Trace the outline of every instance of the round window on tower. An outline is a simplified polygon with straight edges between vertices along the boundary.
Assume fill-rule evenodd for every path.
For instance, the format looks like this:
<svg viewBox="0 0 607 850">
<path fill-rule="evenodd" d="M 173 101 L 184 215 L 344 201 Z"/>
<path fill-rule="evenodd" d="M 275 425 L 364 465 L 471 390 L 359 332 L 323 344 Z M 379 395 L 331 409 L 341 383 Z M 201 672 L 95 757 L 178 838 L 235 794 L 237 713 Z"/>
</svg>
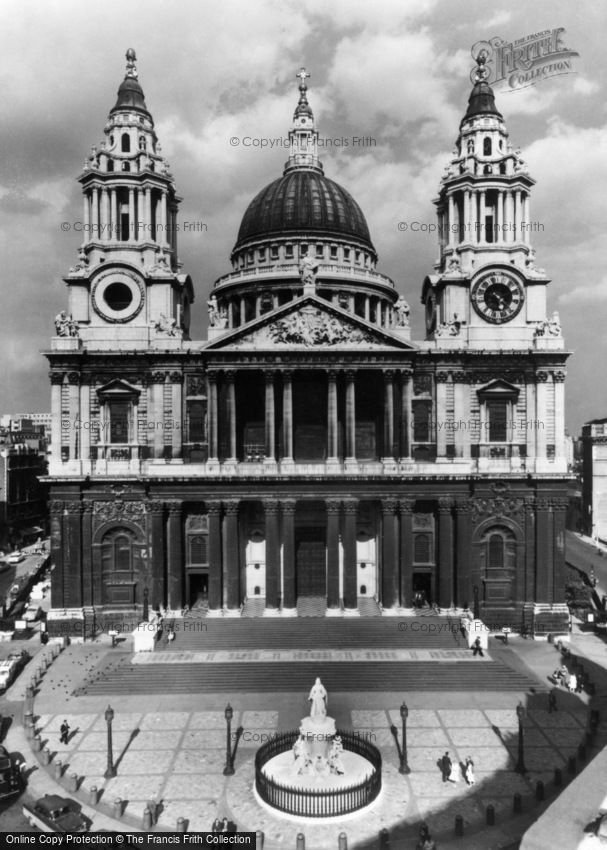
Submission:
<svg viewBox="0 0 607 850">
<path fill-rule="evenodd" d="M 122 323 L 132 320 L 142 309 L 144 302 L 144 288 L 143 283 L 135 272 L 119 271 L 108 271 L 99 275 L 93 284 L 92 293 L 92 300 L 95 311 L 106 321 Z"/>
<path fill-rule="evenodd" d="M 113 282 L 105 289 L 104 296 L 104 300 L 110 309 L 116 311 L 121 311 L 129 307 L 133 300 L 133 295 L 130 288 L 125 284 L 121 282 Z"/>
</svg>

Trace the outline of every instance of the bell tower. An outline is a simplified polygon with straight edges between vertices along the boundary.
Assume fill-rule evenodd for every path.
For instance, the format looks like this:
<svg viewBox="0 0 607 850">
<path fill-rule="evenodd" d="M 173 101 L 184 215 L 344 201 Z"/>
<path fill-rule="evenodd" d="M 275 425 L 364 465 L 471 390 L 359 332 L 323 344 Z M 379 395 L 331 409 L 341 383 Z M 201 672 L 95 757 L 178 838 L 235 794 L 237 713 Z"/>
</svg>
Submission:
<svg viewBox="0 0 607 850">
<path fill-rule="evenodd" d="M 126 54 L 126 73 L 104 128 L 104 140 L 92 149 L 79 178 L 83 191 L 82 242 L 78 262 L 65 279 L 69 292 L 70 336 L 79 338 L 79 346 L 90 349 L 157 347 L 158 340 L 165 349 L 169 336 L 174 341 L 167 347 L 174 347 L 180 340 L 189 338 L 189 316 L 193 295 L 191 279 L 181 273 L 177 253 L 177 216 L 179 201 L 169 166 L 163 155 L 137 74 L 135 50 L 129 49 Z M 65 329 L 58 328 L 59 336 L 66 336 Z"/>
<path fill-rule="evenodd" d="M 474 72 L 474 83 L 450 163 L 446 169 L 436 201 L 439 238 L 439 254 L 434 273 L 424 283 L 421 302 L 425 304 L 427 337 L 441 347 L 512 348 L 545 347 L 546 335 L 552 338 L 551 347 L 562 347 L 558 314 L 548 319 L 546 312 L 546 288 L 549 282 L 543 269 L 535 268 L 535 253 L 529 239 L 534 226 L 530 218 L 530 194 L 534 183 L 518 150 L 513 149 L 503 117 L 496 106 L 494 94 L 487 81 L 486 56 L 480 52 Z"/>
</svg>

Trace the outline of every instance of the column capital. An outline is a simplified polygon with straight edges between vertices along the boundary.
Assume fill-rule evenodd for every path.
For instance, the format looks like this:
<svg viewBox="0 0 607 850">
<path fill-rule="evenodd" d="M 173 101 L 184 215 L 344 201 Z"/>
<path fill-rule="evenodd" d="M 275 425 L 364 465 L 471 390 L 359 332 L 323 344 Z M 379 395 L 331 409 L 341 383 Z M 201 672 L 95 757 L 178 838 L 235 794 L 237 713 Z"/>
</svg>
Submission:
<svg viewBox="0 0 607 850">
<path fill-rule="evenodd" d="M 384 369 L 382 370 L 384 381 L 387 382 L 391 381 L 394 379 L 395 371 L 394 369 Z"/>
<path fill-rule="evenodd" d="M 49 508 L 51 516 L 62 516 L 64 512 L 65 507 L 65 503 L 61 500 L 53 500 L 50 504 Z"/>
<path fill-rule="evenodd" d="M 459 514 L 467 514 L 472 513 L 474 508 L 474 504 L 473 500 L 467 497 L 459 497 L 461 498 L 456 498 L 455 502 L 456 512 Z"/>
<path fill-rule="evenodd" d="M 179 371 L 175 370 L 169 373 L 169 381 L 174 384 L 183 384 L 184 378 L 183 373 Z"/>
<path fill-rule="evenodd" d="M 294 516 L 296 508 L 296 499 L 285 499 L 280 502 L 283 516 Z"/>
<path fill-rule="evenodd" d="M 345 372 L 346 377 L 348 381 L 355 381 L 357 373 L 357 369 L 347 369 Z"/>
<path fill-rule="evenodd" d="M 158 516 L 163 514 L 164 510 L 164 502 L 160 500 L 153 499 L 148 501 L 146 505 L 147 513 Z"/>
<path fill-rule="evenodd" d="M 51 371 L 49 374 L 51 385 L 62 385 L 64 381 L 64 372 L 59 372 Z"/>
<path fill-rule="evenodd" d="M 337 380 L 337 376 L 338 374 L 337 370 L 333 369 L 328 369 L 327 372 L 328 380 L 334 382 Z"/>
<path fill-rule="evenodd" d="M 220 516 L 222 504 L 220 500 L 205 501 L 207 512 L 210 516 Z"/>
<path fill-rule="evenodd" d="M 82 503 L 82 511 L 83 515 L 89 516 L 92 515 L 93 511 L 93 502 L 90 501 L 86 501 Z"/>
<path fill-rule="evenodd" d="M 208 369 L 207 372 L 207 380 L 212 383 L 216 383 L 218 379 L 218 371 L 213 369 Z"/>
<path fill-rule="evenodd" d="M 228 500 L 223 502 L 226 514 L 229 516 L 238 516 L 240 501 L 235 499 L 233 500 Z"/>
<path fill-rule="evenodd" d="M 402 380 L 406 381 L 411 379 L 413 375 L 413 370 L 411 369 L 402 369 L 401 368 L 400 373 Z"/>
<path fill-rule="evenodd" d="M 395 514 L 397 510 L 398 505 L 398 501 L 393 498 L 387 498 L 381 500 L 382 512 L 385 515 Z"/>
<path fill-rule="evenodd" d="M 293 369 L 291 368 L 286 368 L 288 369 L 284 369 L 280 370 L 280 373 L 284 381 L 285 380 L 292 380 L 293 374 Z"/>
<path fill-rule="evenodd" d="M 337 499 L 325 499 L 325 503 L 327 514 L 334 515 L 339 514 L 341 510 L 341 500 Z"/>
<path fill-rule="evenodd" d="M 451 513 L 453 506 L 453 499 L 450 497 L 440 497 L 438 500 L 438 510 L 439 514 L 447 515 Z"/>
<path fill-rule="evenodd" d="M 275 380 L 275 375 L 274 371 L 269 370 L 264 372 L 266 386 L 271 385 L 269 384 L 274 384 Z"/>
<path fill-rule="evenodd" d="M 272 514 L 274 515 L 279 513 L 280 502 L 276 499 L 263 499 L 262 502 L 264 509 L 265 515 Z"/>
<path fill-rule="evenodd" d="M 164 384 L 166 380 L 166 372 L 162 371 L 153 371 L 151 374 L 152 383 L 159 384 Z"/>
<path fill-rule="evenodd" d="M 413 514 L 414 509 L 415 501 L 414 499 L 399 499 L 399 507 L 401 515 L 409 515 Z"/>
<path fill-rule="evenodd" d="M 226 370 L 224 373 L 226 379 L 229 384 L 233 384 L 235 382 L 236 376 L 236 371 L 232 369 L 230 370 Z"/>
<path fill-rule="evenodd" d="M 358 512 L 359 500 L 350 498 L 343 500 L 343 510 L 346 515 L 356 515 Z"/>
<path fill-rule="evenodd" d="M 168 507 L 169 516 L 181 516 L 182 512 L 182 501 L 170 501 L 166 503 L 167 509 Z"/>
<path fill-rule="evenodd" d="M 73 371 L 67 372 L 68 385 L 79 385 L 81 380 L 81 376 L 79 372 Z"/>
</svg>

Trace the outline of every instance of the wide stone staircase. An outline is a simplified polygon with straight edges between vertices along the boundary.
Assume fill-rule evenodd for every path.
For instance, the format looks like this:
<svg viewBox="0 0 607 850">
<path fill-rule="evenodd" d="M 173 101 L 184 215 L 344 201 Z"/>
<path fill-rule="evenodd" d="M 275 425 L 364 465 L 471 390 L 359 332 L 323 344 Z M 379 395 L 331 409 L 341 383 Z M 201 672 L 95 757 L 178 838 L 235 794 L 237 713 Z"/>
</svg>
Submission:
<svg viewBox="0 0 607 850">
<path fill-rule="evenodd" d="M 365 618 L 217 619 L 213 618 L 174 620 L 176 638 L 170 645 L 160 639 L 152 656 L 144 658 L 145 663 L 133 663 L 133 654 L 113 649 L 75 690 L 74 695 L 231 693 L 254 692 L 301 692 L 319 675 L 330 691 L 510 691 L 543 690 L 546 686 L 532 676 L 516 670 L 501 661 L 473 658 L 467 649 L 459 628 L 459 619 L 428 614 L 412 618 L 369 617 Z M 203 653 L 229 653 L 210 661 Z M 266 652 L 262 661 L 255 654 L 256 650 Z M 407 650 L 397 656 L 392 650 Z M 266 654 L 274 650 L 274 661 Z"/>
</svg>

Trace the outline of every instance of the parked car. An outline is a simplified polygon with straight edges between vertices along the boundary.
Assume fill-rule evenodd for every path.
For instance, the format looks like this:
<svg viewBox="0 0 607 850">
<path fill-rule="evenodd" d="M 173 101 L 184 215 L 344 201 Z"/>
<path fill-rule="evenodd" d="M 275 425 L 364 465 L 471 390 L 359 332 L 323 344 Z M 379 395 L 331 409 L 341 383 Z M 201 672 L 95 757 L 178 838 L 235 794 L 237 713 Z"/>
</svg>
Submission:
<svg viewBox="0 0 607 850">
<path fill-rule="evenodd" d="M 17 665 L 14 659 L 11 660 L 7 659 L 0 662 L 0 692 L 4 691 L 8 688 L 15 678 Z"/>
<path fill-rule="evenodd" d="M 5 558 L 7 564 L 10 565 L 19 564 L 25 560 L 25 555 L 21 552 L 14 552 L 10 554 Z"/>
<path fill-rule="evenodd" d="M 20 650 L 15 650 L 8 655 L 7 660 L 14 662 L 15 667 L 14 678 L 19 674 L 29 661 L 31 657 L 30 653 L 27 650 L 24 649 Z"/>
<path fill-rule="evenodd" d="M 42 610 L 40 606 L 34 603 L 28 604 L 24 613 L 23 614 L 23 619 L 28 622 L 35 622 L 42 614 Z"/>
<path fill-rule="evenodd" d="M 64 798 L 54 794 L 47 794 L 33 804 L 23 803 L 23 815 L 29 822 L 31 826 L 36 827 L 44 832 L 56 832 L 67 833 L 88 831 L 90 824 L 89 820 L 80 812 L 78 803 L 70 799 Z"/>
<path fill-rule="evenodd" d="M 21 791 L 23 787 L 23 783 L 19 767 L 14 763 L 5 747 L 0 746 L 0 799 L 6 798 Z"/>
</svg>

